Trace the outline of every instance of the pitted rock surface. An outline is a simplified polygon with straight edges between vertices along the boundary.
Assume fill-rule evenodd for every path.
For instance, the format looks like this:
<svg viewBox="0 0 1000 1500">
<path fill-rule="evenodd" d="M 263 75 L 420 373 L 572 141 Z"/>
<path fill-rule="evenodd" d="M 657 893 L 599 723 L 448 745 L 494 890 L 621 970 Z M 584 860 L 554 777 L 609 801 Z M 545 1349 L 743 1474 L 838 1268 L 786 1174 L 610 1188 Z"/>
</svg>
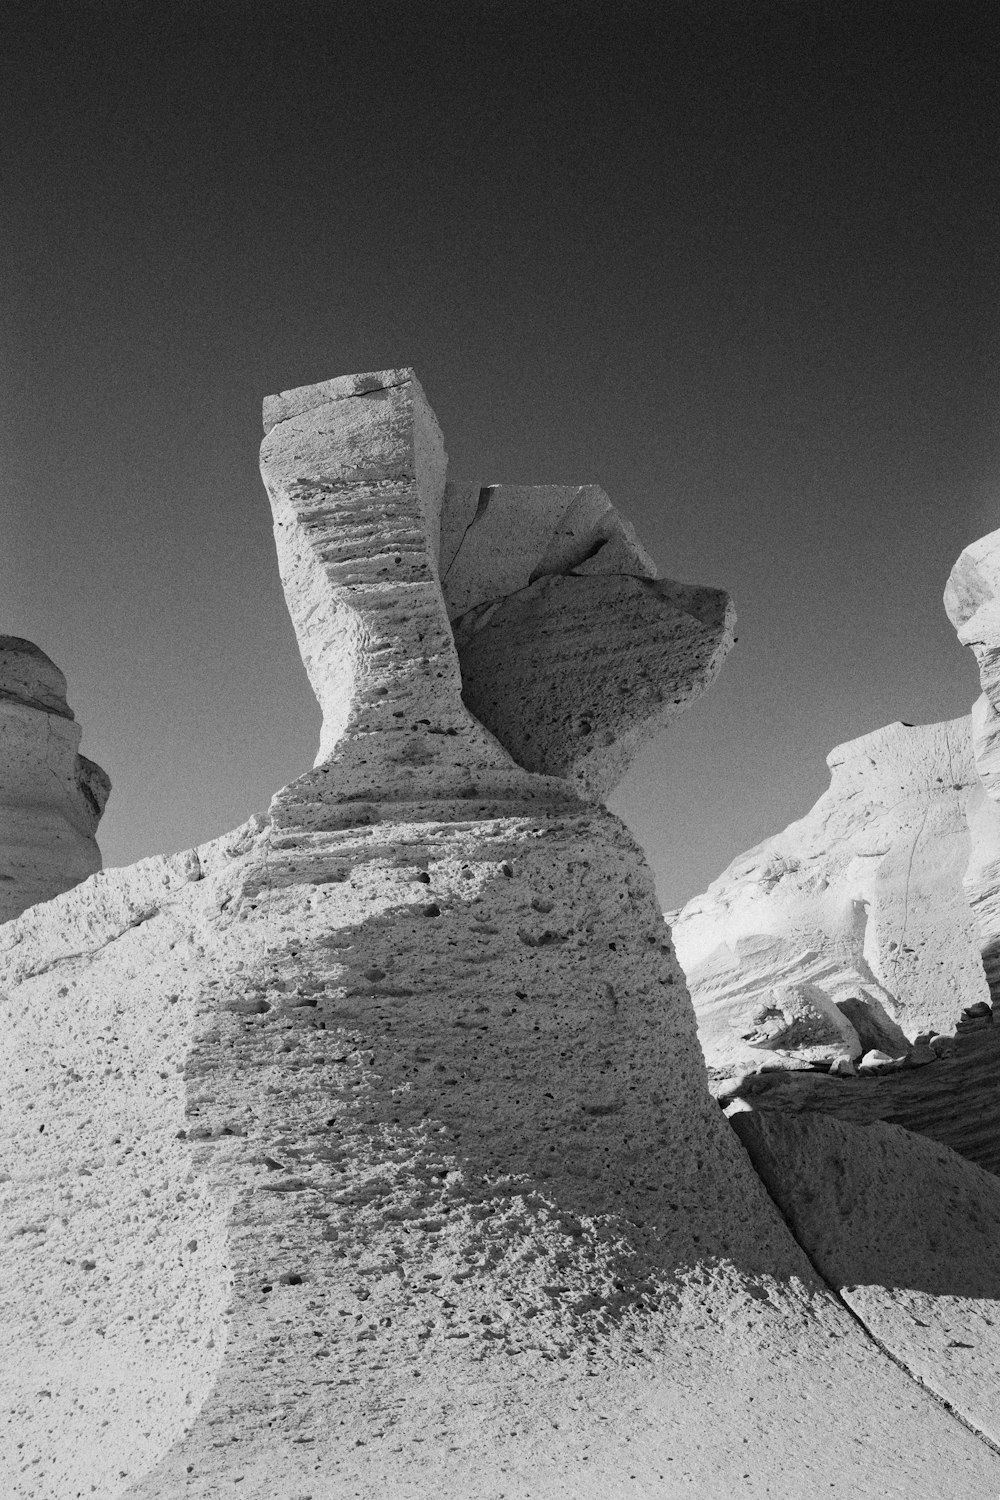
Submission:
<svg viewBox="0 0 1000 1500">
<path fill-rule="evenodd" d="M 876 1122 L 862 1128 L 820 1114 L 741 1110 L 730 1115 L 731 1122 L 783 1216 L 825 1281 L 834 1288 L 877 1340 L 925 1386 L 995 1444 L 1000 1444 L 1000 1181 L 941 1146 L 894 1125 Z"/>
<path fill-rule="evenodd" d="M 4 1173 L 0 1316 L 5 1338 L 3 1493 L 40 1500 L 95 1493 L 108 1500 L 346 1500 L 363 1495 L 484 1500 L 633 1495 L 933 1497 L 1000 1490 L 1000 1459 L 889 1360 L 816 1276 L 708 1091 L 689 1000 L 641 852 L 620 822 L 566 779 L 528 772 L 463 708 L 457 658 L 437 577 L 437 507 L 445 480 L 435 424 L 408 370 L 342 379 L 271 399 L 263 460 L 290 609 L 325 718 L 318 766 L 275 798 L 270 813 L 208 847 L 100 875 L 0 929 Z"/>
<path fill-rule="evenodd" d="M 462 704 L 459 662 L 438 581 L 437 563 L 446 463 L 441 432 L 412 370 L 334 380 L 266 402 L 261 471 L 271 501 L 279 569 L 306 668 L 324 716 L 316 768 L 279 794 L 271 815 L 295 827 L 363 826 L 404 802 L 443 815 L 479 816 L 503 802 L 515 811 L 540 797 L 558 801 L 564 790 L 527 777 Z"/>
<path fill-rule="evenodd" d="M 945 608 L 961 642 L 971 648 L 977 660 L 983 692 L 972 709 L 971 722 L 976 769 L 983 791 L 971 815 L 972 851 L 965 877 L 965 890 L 978 922 L 984 966 L 993 999 L 1000 999 L 1000 530 L 977 541 L 963 552 L 951 573 L 944 595 Z"/>
<path fill-rule="evenodd" d="M 17 637 L 0 636 L 0 924 L 11 919 L 32 906 L 74 886 L 102 867 L 95 833 L 110 791 L 110 781 L 101 768 L 77 752 L 82 734 L 66 701 L 66 680 L 58 668 L 35 644 Z"/>
<path fill-rule="evenodd" d="M 610 813 L 590 809 L 574 818 L 498 819 L 471 825 L 420 823 L 296 836 L 260 822 L 194 854 L 103 874 L 3 929 L 5 1222 L 0 1299 L 5 1337 L 6 1493 L 57 1500 L 76 1491 L 169 1500 L 239 1492 L 264 1500 L 380 1493 L 459 1497 L 619 1495 L 675 1483 L 708 1500 L 740 1481 L 746 1494 L 774 1492 L 775 1431 L 802 1424 L 780 1472 L 796 1496 L 829 1494 L 828 1451 L 842 1445 L 843 1494 L 871 1484 L 873 1452 L 884 1495 L 939 1495 L 943 1466 L 970 1487 L 997 1482 L 1000 1463 L 868 1342 L 810 1270 L 704 1086 L 689 1004 L 640 852 Z M 916 1421 L 921 1443 L 897 1451 L 898 1434 Z"/>
<path fill-rule="evenodd" d="M 609 573 L 590 576 L 544 576 L 509 598 L 471 610 L 455 622 L 465 703 L 524 767 L 540 773 L 568 777 L 589 796 L 603 796 L 615 786 L 648 736 L 691 705 L 714 678 L 731 645 L 735 617 L 727 595 L 715 590 L 683 590 L 670 582 Z"/>
</svg>

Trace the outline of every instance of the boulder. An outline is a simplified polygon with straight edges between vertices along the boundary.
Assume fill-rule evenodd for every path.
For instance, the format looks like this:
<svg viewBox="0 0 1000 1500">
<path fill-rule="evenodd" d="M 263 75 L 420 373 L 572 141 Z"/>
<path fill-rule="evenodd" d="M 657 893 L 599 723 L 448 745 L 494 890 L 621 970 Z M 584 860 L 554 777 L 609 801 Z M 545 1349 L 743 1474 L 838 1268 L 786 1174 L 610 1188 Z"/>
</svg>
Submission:
<svg viewBox="0 0 1000 1500">
<path fill-rule="evenodd" d="M 926 726 L 894 724 L 838 748 L 830 754 L 831 785 L 807 815 L 733 862 L 705 893 L 690 900 L 672 920 L 673 938 L 691 990 L 706 1059 L 712 1067 L 742 1072 L 760 1063 L 754 1017 L 771 1005 L 775 989 L 808 989 L 817 1021 L 811 1025 L 803 1018 L 789 1046 L 826 1045 L 831 1008 L 837 1008 L 854 1032 L 858 1050 L 876 1048 L 897 1056 L 920 1029 L 950 1030 L 959 1007 L 989 998 L 976 922 L 962 884 L 972 851 L 971 823 L 984 798 L 975 768 L 969 719 Z"/>
<path fill-rule="evenodd" d="M 608 496 L 596 485 L 482 485 L 449 482 L 445 488 L 442 520 L 441 563 L 442 587 L 450 619 L 455 620 L 472 608 L 497 601 L 524 590 L 541 577 L 607 572 L 654 580 L 657 570 L 627 522 L 616 513 Z"/>
<path fill-rule="evenodd" d="M 66 891 L 102 867 L 95 833 L 111 789 L 109 778 L 99 766 L 77 753 L 82 733 L 66 701 L 66 680 L 57 667 L 35 644 L 17 637 L 0 636 L 0 923 L 11 920 L 31 906 Z"/>
</svg>

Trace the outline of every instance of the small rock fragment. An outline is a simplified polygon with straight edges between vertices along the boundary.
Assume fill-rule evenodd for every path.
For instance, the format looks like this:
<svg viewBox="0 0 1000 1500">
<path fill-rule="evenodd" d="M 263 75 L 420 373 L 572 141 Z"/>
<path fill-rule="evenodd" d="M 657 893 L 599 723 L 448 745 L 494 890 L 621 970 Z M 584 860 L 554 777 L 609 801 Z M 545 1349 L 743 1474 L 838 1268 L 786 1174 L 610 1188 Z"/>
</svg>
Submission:
<svg viewBox="0 0 1000 1500">
<path fill-rule="evenodd" d="M 860 1071 L 867 1071 L 899 1066 L 906 1060 L 902 1057 L 896 1058 L 878 1049 L 871 1049 L 862 1058 L 858 1066 Z"/>
</svg>

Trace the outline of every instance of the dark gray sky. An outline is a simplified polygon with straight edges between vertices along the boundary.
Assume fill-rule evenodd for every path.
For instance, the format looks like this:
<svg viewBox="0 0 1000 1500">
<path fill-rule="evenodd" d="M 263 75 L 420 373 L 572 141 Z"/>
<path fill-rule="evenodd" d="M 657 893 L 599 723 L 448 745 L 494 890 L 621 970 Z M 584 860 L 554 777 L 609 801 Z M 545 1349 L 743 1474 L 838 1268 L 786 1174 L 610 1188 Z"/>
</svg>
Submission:
<svg viewBox="0 0 1000 1500">
<path fill-rule="evenodd" d="M 896 718 L 925 722 L 966 713 L 979 688 L 939 604 L 949 569 L 964 544 L 1000 525 L 997 358 L 1000 264 L 1000 97 L 993 8 L 971 4 L 561 3 L 345 3 L 8 2 L 1 84 L 6 120 L 0 166 L 0 629 L 36 640 L 66 672 L 86 751 L 108 769 L 115 787 L 99 836 L 108 865 L 201 842 L 239 823 L 313 760 L 319 723 L 282 601 L 256 459 L 264 394 L 351 371 L 412 363 L 443 426 L 454 475 L 494 480 L 599 482 L 635 524 L 666 575 L 728 587 L 740 613 L 739 643 L 712 692 L 636 764 L 613 804 L 644 842 L 668 907 L 700 889 L 736 854 L 803 812 L 825 786 L 828 749 Z"/>
</svg>

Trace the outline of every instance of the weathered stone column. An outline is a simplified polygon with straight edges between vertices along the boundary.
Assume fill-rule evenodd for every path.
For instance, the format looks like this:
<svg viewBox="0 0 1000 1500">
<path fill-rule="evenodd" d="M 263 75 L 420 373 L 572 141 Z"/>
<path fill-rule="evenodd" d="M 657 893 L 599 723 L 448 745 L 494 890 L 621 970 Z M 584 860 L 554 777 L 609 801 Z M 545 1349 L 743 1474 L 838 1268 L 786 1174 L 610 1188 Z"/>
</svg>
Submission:
<svg viewBox="0 0 1000 1500">
<path fill-rule="evenodd" d="M 32 905 L 71 888 L 102 867 L 95 832 L 111 789 L 108 777 L 100 767 L 77 753 L 82 732 L 66 702 L 66 679 L 52 661 L 34 644 L 18 637 L 0 636 L 0 922 L 8 921 Z"/>
</svg>

